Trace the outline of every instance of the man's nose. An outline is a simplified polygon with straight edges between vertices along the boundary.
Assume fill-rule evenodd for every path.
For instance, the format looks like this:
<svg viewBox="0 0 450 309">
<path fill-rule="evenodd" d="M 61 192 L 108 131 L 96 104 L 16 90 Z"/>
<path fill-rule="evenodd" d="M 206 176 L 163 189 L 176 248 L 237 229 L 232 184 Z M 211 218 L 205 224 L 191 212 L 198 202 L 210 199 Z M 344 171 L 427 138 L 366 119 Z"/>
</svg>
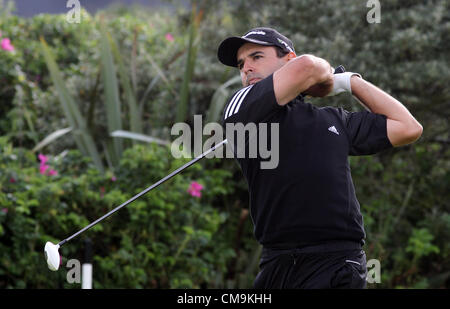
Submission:
<svg viewBox="0 0 450 309">
<path fill-rule="evenodd" d="M 243 68 L 243 72 L 246 74 L 250 73 L 254 71 L 254 68 L 250 65 L 249 61 L 245 61 L 247 62 L 244 62 Z"/>
</svg>

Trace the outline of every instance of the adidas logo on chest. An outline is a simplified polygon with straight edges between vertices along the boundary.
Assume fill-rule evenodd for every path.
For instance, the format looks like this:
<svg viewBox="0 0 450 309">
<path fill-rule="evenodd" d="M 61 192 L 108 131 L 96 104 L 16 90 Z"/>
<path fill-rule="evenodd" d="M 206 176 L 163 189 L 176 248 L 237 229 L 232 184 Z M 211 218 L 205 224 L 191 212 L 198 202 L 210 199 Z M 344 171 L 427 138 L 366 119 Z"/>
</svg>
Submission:
<svg viewBox="0 0 450 309">
<path fill-rule="evenodd" d="M 339 135 L 339 133 L 335 127 L 336 126 L 330 126 L 328 129 L 329 131 L 334 133 L 338 135 Z"/>
</svg>

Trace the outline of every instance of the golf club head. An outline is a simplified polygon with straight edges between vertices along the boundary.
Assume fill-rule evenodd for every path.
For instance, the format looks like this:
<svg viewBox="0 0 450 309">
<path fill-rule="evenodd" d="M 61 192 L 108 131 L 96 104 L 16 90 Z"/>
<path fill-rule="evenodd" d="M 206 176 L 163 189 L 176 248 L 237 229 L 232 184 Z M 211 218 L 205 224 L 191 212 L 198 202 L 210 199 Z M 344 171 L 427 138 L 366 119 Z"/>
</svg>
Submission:
<svg viewBox="0 0 450 309">
<path fill-rule="evenodd" d="M 61 262 L 59 251 L 58 253 L 59 245 L 54 244 L 50 242 L 47 242 L 44 249 L 45 256 L 49 269 L 53 271 L 57 271 L 60 265 L 60 260 Z"/>
</svg>

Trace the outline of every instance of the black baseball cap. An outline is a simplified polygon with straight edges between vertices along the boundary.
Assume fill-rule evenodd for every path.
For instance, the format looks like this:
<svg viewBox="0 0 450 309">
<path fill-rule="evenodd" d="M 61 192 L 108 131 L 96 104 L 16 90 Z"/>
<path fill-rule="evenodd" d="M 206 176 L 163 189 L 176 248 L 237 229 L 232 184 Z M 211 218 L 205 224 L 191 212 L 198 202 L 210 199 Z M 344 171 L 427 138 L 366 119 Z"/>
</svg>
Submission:
<svg viewBox="0 0 450 309">
<path fill-rule="evenodd" d="M 265 27 L 258 27 L 249 31 L 241 37 L 230 37 L 222 41 L 218 49 L 218 59 L 224 64 L 228 66 L 237 67 L 237 52 L 242 45 L 246 43 L 253 43 L 268 46 L 277 46 L 287 52 L 295 52 L 292 42 L 286 37 L 274 29 Z"/>
</svg>

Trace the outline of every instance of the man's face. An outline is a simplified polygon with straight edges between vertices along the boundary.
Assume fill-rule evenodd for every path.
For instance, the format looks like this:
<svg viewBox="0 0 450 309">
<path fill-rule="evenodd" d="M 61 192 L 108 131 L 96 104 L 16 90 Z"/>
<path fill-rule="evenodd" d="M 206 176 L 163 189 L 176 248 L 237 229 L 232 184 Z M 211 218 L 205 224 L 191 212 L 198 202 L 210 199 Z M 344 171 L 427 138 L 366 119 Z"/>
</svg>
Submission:
<svg viewBox="0 0 450 309">
<path fill-rule="evenodd" d="M 288 55 L 281 58 L 277 58 L 275 47 L 271 46 L 265 46 L 252 43 L 246 43 L 237 51 L 237 66 L 240 72 L 243 86 L 247 86 L 258 82 L 273 73 L 284 65 L 289 59 Z"/>
</svg>

